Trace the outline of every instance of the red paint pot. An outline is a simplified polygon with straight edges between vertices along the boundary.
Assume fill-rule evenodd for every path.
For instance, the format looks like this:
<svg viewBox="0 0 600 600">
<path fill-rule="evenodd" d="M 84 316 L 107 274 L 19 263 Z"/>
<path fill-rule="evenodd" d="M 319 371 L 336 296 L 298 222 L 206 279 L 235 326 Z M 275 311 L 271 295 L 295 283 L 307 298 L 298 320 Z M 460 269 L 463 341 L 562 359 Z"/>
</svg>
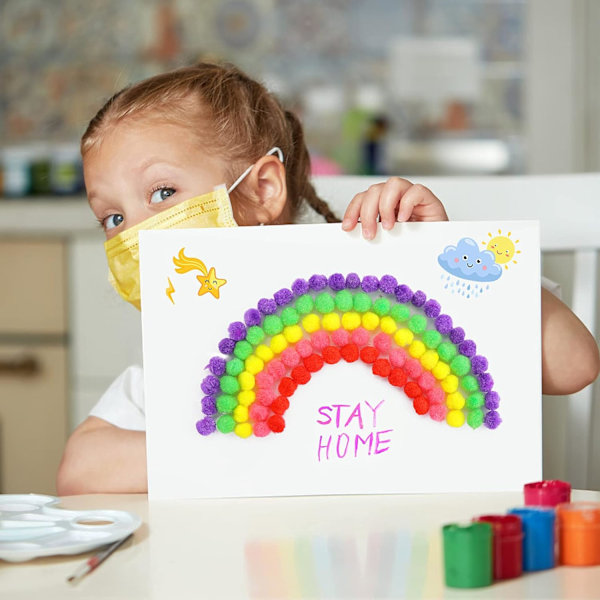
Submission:
<svg viewBox="0 0 600 600">
<path fill-rule="evenodd" d="M 526 506 L 545 506 L 554 507 L 561 503 L 566 503 L 570 502 L 571 486 L 568 482 L 557 480 L 546 480 L 542 481 L 529 483 L 524 485 L 524 500 Z"/>
<path fill-rule="evenodd" d="M 495 580 L 500 580 L 514 578 L 521 575 L 523 566 L 522 549 L 523 533 L 521 519 L 516 515 L 486 515 L 475 518 L 476 521 L 491 523 L 493 534 L 493 574 Z"/>
</svg>

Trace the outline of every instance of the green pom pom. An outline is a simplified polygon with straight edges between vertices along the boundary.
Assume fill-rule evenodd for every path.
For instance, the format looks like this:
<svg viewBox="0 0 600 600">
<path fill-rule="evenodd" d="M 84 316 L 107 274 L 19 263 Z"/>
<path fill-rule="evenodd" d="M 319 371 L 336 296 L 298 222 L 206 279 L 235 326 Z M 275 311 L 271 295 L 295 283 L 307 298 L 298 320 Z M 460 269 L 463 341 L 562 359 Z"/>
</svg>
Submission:
<svg viewBox="0 0 600 600">
<path fill-rule="evenodd" d="M 423 341 L 428 348 L 433 349 L 437 348 L 441 342 L 442 338 L 441 334 L 436 330 L 426 330 L 423 335 Z"/>
<path fill-rule="evenodd" d="M 450 342 L 441 342 L 437 348 L 438 354 L 443 361 L 449 362 L 456 356 L 457 352 L 456 346 Z"/>
<path fill-rule="evenodd" d="M 329 293 L 323 292 L 318 294 L 315 300 L 315 306 L 318 312 L 322 314 L 326 314 L 331 312 L 335 309 L 335 304 L 334 300 Z"/>
<path fill-rule="evenodd" d="M 225 393 L 223 394 L 234 395 L 239 391 L 240 387 L 238 380 L 234 376 L 225 375 L 220 378 L 220 384 L 221 390 Z"/>
<path fill-rule="evenodd" d="M 233 431 L 235 427 L 236 423 L 234 419 L 229 415 L 223 415 L 217 419 L 216 424 L 218 430 L 223 433 L 229 433 Z"/>
<path fill-rule="evenodd" d="M 307 314 L 313 311 L 314 305 L 313 298 L 309 294 L 305 294 L 299 297 L 298 297 L 296 301 L 295 306 L 298 312 L 302 315 Z"/>
<path fill-rule="evenodd" d="M 373 310 L 377 315 L 381 317 L 386 315 L 390 312 L 391 305 L 390 301 L 386 298 L 381 297 L 376 300 L 373 305 Z"/>
<path fill-rule="evenodd" d="M 471 366 L 471 362 L 469 358 L 463 355 L 457 355 L 451 360 L 450 365 L 452 372 L 456 375 L 460 377 L 470 372 Z"/>
<path fill-rule="evenodd" d="M 467 417 L 467 421 L 468 425 L 474 429 L 482 425 L 484 417 L 483 412 L 480 408 L 476 408 L 469 411 Z"/>
<path fill-rule="evenodd" d="M 337 292 L 335 298 L 335 302 L 337 309 L 341 312 L 345 312 L 350 311 L 353 307 L 353 298 L 352 293 L 348 290 L 341 290 Z"/>
<path fill-rule="evenodd" d="M 300 318 L 298 312 L 295 308 L 289 306 L 284 308 L 281 314 L 281 318 L 284 326 L 288 326 L 297 324 Z"/>
<path fill-rule="evenodd" d="M 217 410 L 221 413 L 231 413 L 238 404 L 236 398 L 230 395 L 225 394 L 218 396 L 216 403 Z"/>
<path fill-rule="evenodd" d="M 283 324 L 281 318 L 277 315 L 268 315 L 264 318 L 263 325 L 264 330 L 267 335 L 272 336 L 279 334 L 283 329 Z"/>
<path fill-rule="evenodd" d="M 357 312 L 362 313 L 369 311 L 372 305 L 372 301 L 370 297 L 366 293 L 362 292 L 358 292 L 354 297 L 353 302 L 353 307 Z"/>
<path fill-rule="evenodd" d="M 472 392 L 479 391 L 479 384 L 477 380 L 474 376 L 470 375 L 465 375 L 461 380 L 461 384 L 464 390 L 468 392 Z"/>
<path fill-rule="evenodd" d="M 427 324 L 427 318 L 422 315 L 415 314 L 411 317 L 408 323 L 408 326 L 411 331 L 416 334 L 421 334 L 426 330 Z"/>
<path fill-rule="evenodd" d="M 236 343 L 234 350 L 234 355 L 241 360 L 245 360 L 252 353 L 253 349 L 252 345 L 246 340 L 241 340 Z"/>
<path fill-rule="evenodd" d="M 485 400 L 484 395 L 480 390 L 469 395 L 466 401 L 467 408 L 472 409 L 479 408 L 483 405 Z"/>
<path fill-rule="evenodd" d="M 407 321 L 410 317 L 410 310 L 407 305 L 401 304 L 395 304 L 391 309 L 390 316 L 398 323 Z"/>
<path fill-rule="evenodd" d="M 226 374 L 236 377 L 244 370 L 244 362 L 238 358 L 234 358 L 227 361 L 226 366 Z"/>
<path fill-rule="evenodd" d="M 257 326 L 252 326 L 247 329 L 246 340 L 254 346 L 260 344 L 264 340 L 265 336 L 265 332 L 261 327 Z"/>
</svg>

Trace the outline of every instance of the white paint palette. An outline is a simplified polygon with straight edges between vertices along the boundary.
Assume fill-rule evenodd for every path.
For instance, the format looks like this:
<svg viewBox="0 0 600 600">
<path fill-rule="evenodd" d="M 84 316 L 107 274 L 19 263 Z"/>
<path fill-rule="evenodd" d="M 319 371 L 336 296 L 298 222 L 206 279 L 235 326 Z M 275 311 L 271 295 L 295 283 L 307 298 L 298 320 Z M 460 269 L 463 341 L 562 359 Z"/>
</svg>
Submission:
<svg viewBox="0 0 600 600">
<path fill-rule="evenodd" d="M 82 553 L 118 540 L 137 530 L 141 523 L 140 517 L 130 512 L 113 510 L 90 510 L 74 511 L 54 507 L 61 501 L 57 497 L 35 494 L 0 494 L 0 559 L 11 562 L 21 562 L 44 556 L 75 554 Z"/>
</svg>

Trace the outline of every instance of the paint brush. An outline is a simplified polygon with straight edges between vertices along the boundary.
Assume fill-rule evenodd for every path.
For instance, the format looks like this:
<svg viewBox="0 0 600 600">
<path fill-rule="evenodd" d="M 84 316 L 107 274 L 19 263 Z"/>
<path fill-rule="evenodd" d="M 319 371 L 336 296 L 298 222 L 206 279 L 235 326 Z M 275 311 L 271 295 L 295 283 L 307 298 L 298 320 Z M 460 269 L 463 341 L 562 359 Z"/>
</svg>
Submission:
<svg viewBox="0 0 600 600">
<path fill-rule="evenodd" d="M 112 554 L 116 550 L 124 543 L 132 537 L 133 533 L 129 534 L 129 535 L 114 542 L 92 556 L 71 575 L 67 579 L 68 582 L 75 582 L 94 570 Z"/>
</svg>

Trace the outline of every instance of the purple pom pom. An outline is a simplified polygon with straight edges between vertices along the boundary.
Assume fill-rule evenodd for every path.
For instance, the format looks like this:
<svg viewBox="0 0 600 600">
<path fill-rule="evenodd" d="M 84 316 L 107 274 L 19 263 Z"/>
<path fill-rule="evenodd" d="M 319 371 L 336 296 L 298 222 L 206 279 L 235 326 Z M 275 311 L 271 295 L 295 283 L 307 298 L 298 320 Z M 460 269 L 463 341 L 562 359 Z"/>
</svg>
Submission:
<svg viewBox="0 0 600 600">
<path fill-rule="evenodd" d="M 486 357 L 481 355 L 475 355 L 471 360 L 471 367 L 472 373 L 476 375 L 482 373 L 486 371 L 488 367 L 488 361 Z"/>
<path fill-rule="evenodd" d="M 435 322 L 436 330 L 443 335 L 449 334 L 452 329 L 452 319 L 449 315 L 441 314 L 436 318 Z"/>
<path fill-rule="evenodd" d="M 277 310 L 277 306 L 276 301 L 272 299 L 263 298 L 258 301 L 257 307 L 260 312 L 265 315 L 269 315 L 274 314 Z"/>
<path fill-rule="evenodd" d="M 205 417 L 205 418 L 201 420 L 196 423 L 196 428 L 199 434 L 205 436 L 209 435 L 216 431 L 216 424 L 214 420 L 209 417 Z"/>
<path fill-rule="evenodd" d="M 494 383 L 492 376 L 488 373 L 482 373 L 477 376 L 479 383 L 481 391 L 488 392 L 492 390 Z"/>
<path fill-rule="evenodd" d="M 224 338 L 219 342 L 218 347 L 220 352 L 224 354 L 232 354 L 235 348 L 236 342 L 229 338 Z"/>
<path fill-rule="evenodd" d="M 440 315 L 441 310 L 441 306 L 435 299 L 430 299 L 425 303 L 424 308 L 425 315 L 430 318 L 435 318 Z"/>
<path fill-rule="evenodd" d="M 260 325 L 262 318 L 260 313 L 256 308 L 252 308 L 247 310 L 244 314 L 244 320 L 247 327 L 256 326 Z"/>
<path fill-rule="evenodd" d="M 398 285 L 397 280 L 394 276 L 385 274 L 381 279 L 379 283 L 379 287 L 382 292 L 388 294 L 394 294 L 395 289 Z"/>
<path fill-rule="evenodd" d="M 345 280 L 344 276 L 340 273 L 335 273 L 330 276 L 328 282 L 329 287 L 334 291 L 339 291 L 345 288 Z"/>
<path fill-rule="evenodd" d="M 220 382 L 218 378 L 212 375 L 208 375 L 201 383 L 201 388 L 204 393 L 209 396 L 219 392 L 220 388 Z"/>
<path fill-rule="evenodd" d="M 361 282 L 359 276 L 355 273 L 349 273 L 347 277 L 346 278 L 346 282 L 345 284 L 347 289 L 355 289 L 359 287 Z"/>
<path fill-rule="evenodd" d="M 494 410 L 499 407 L 500 399 L 499 394 L 495 391 L 488 391 L 485 396 L 485 407 L 490 410 Z"/>
<path fill-rule="evenodd" d="M 226 362 L 224 358 L 220 357 L 212 357 L 209 362 L 208 368 L 212 374 L 219 377 L 225 373 L 226 366 Z"/>
<path fill-rule="evenodd" d="M 214 396 L 205 396 L 202 400 L 202 411 L 206 416 L 211 416 L 217 413 L 216 404 L 216 400 Z"/>
<path fill-rule="evenodd" d="M 476 345 L 474 341 L 468 339 L 459 344 L 459 352 L 463 355 L 470 358 L 475 356 L 476 352 Z"/>
<path fill-rule="evenodd" d="M 313 274 L 309 279 L 308 283 L 311 290 L 316 291 L 320 291 L 327 287 L 327 279 L 325 275 Z"/>
<path fill-rule="evenodd" d="M 309 287 L 308 282 L 304 279 L 298 278 L 293 282 L 291 287 L 293 292 L 296 296 L 300 296 L 305 294 L 309 291 Z"/>
<path fill-rule="evenodd" d="M 402 285 L 397 286 L 394 291 L 397 301 L 401 303 L 405 303 L 409 302 L 412 298 L 413 294 L 411 289 L 405 284 L 400 284 Z"/>
<path fill-rule="evenodd" d="M 362 288 L 365 293 L 371 293 L 377 291 L 379 288 L 379 281 L 377 277 L 368 275 L 363 278 L 361 285 Z"/>
<path fill-rule="evenodd" d="M 462 327 L 456 327 L 451 330 L 449 334 L 449 338 L 452 343 L 457 345 L 462 343 L 465 338 L 465 333 Z"/>
<path fill-rule="evenodd" d="M 245 339 L 247 330 L 245 325 L 241 322 L 234 322 L 229 325 L 228 330 L 231 339 L 235 341 L 239 341 Z"/>
<path fill-rule="evenodd" d="M 495 429 L 501 424 L 502 420 L 498 412 L 492 410 L 487 412 L 484 418 L 484 424 L 487 428 L 491 429 Z"/>
<path fill-rule="evenodd" d="M 287 289 L 288 288 L 284 288 L 274 293 L 274 299 L 278 306 L 284 306 L 288 304 L 293 300 L 294 296 L 291 290 Z"/>
<path fill-rule="evenodd" d="M 419 290 L 413 294 L 411 301 L 414 306 L 418 307 L 422 307 L 425 303 L 427 299 L 426 295 L 423 291 Z"/>
</svg>

